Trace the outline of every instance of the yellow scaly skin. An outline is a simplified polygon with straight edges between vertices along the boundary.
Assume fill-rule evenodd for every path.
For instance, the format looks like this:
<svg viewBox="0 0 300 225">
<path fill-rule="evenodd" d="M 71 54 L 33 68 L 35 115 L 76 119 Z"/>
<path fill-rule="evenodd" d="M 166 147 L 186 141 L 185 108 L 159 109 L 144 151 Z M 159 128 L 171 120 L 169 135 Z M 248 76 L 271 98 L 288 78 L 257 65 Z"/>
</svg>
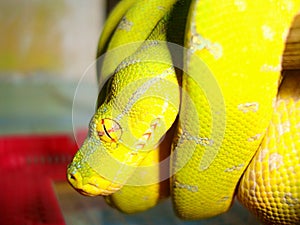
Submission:
<svg viewBox="0 0 300 225">
<path fill-rule="evenodd" d="M 126 185 L 119 191 L 110 195 L 105 198 L 108 203 L 112 206 L 123 212 L 128 213 L 135 213 L 147 210 L 158 204 L 162 200 L 166 199 L 169 195 L 169 179 L 161 179 L 163 175 L 163 177 L 168 177 L 168 164 L 161 167 L 160 168 L 158 163 L 166 159 L 170 153 L 171 143 L 172 138 L 174 134 L 174 129 L 172 129 L 167 133 L 166 137 L 159 146 L 158 148 L 150 152 L 140 165 L 140 167 L 147 167 L 150 169 L 148 171 L 140 170 L 135 171 L 134 175 L 140 181 L 141 185 L 134 186 L 132 185 Z M 167 174 L 162 175 L 162 171 Z M 150 182 L 152 184 L 145 185 Z M 163 180 L 160 182 L 158 181 Z"/>
<path fill-rule="evenodd" d="M 280 87 L 279 94 L 277 99 L 273 116 L 266 135 L 258 151 L 244 174 L 238 189 L 238 198 L 243 204 L 266 224 L 300 224 L 300 163 L 300 125 L 300 72 L 290 72 L 290 74 L 285 75 L 284 79 Z"/>
<path fill-rule="evenodd" d="M 191 6 L 189 24 L 187 30 L 186 45 L 195 54 L 191 56 L 187 55 L 186 65 L 189 76 L 183 76 L 183 86 L 196 106 L 197 113 L 191 112 L 190 105 L 183 96 L 180 119 L 179 136 L 176 158 L 173 162 L 173 169 L 177 169 L 187 155 L 185 149 L 193 148 L 193 155 L 186 165 L 172 177 L 172 196 L 176 211 L 180 217 L 189 219 L 208 218 L 227 211 L 231 205 L 237 184 L 242 175 L 259 146 L 267 128 L 270 122 L 280 77 L 281 56 L 284 48 L 284 40 L 283 35 L 290 26 L 292 19 L 299 10 L 299 1 L 294 1 L 294 6 L 289 9 L 286 1 L 277 1 L 277 5 L 270 1 L 221 1 L 215 2 L 207 0 L 196 0 Z M 196 68 L 198 57 L 204 62 L 210 71 L 204 73 Z M 218 87 L 207 82 L 212 75 L 216 81 Z M 220 89 L 223 99 L 216 94 Z M 198 143 L 192 139 L 199 139 Z M 222 109 L 222 99 L 224 105 Z"/>
<path fill-rule="evenodd" d="M 299 11 L 300 1 L 252 1 L 221 1 L 197 0 L 191 2 L 186 30 L 185 46 L 190 50 L 185 56 L 185 74 L 183 78 L 183 90 L 179 123 L 173 149 L 175 158 L 172 162 L 171 173 L 174 173 L 170 186 L 175 210 L 180 218 L 195 219 L 211 217 L 227 211 L 231 204 L 239 180 L 262 141 L 274 136 L 265 136 L 265 132 L 270 122 L 280 78 L 280 58 L 283 52 L 285 37 L 294 15 Z M 156 75 L 162 74 L 166 66 L 161 64 L 133 63 L 127 62 L 115 74 L 108 97 L 98 109 L 90 124 L 90 135 L 76 155 L 68 170 L 68 177 L 71 184 L 82 193 L 89 195 L 108 195 L 115 192 L 108 201 L 121 210 L 129 213 L 146 209 L 156 204 L 158 198 L 158 186 L 131 187 L 127 184 L 121 192 L 117 192 L 135 171 L 128 165 L 138 168 L 143 163 L 148 164 L 147 157 L 157 158 L 153 152 L 156 143 L 174 122 L 177 112 L 176 103 L 163 114 L 161 109 L 165 102 L 155 98 L 136 99 L 126 116 L 126 124 L 115 120 L 121 108 L 112 100 L 124 92 L 129 84 L 143 78 L 149 80 L 154 70 Z M 118 47 L 124 44 L 147 39 L 165 13 L 171 8 L 175 1 L 137 1 L 129 4 L 124 17 L 115 13 L 116 18 L 110 21 L 121 21 L 118 29 L 109 29 L 108 34 L 101 36 L 99 53 Z M 278 196 L 267 195 L 263 182 L 257 182 L 254 198 L 252 192 L 246 189 L 253 190 L 252 180 L 254 172 L 248 169 L 239 186 L 239 199 L 267 224 L 281 224 L 277 221 L 289 215 L 290 224 L 299 224 L 299 181 L 287 182 L 289 174 L 284 172 L 278 176 L 284 176 L 288 189 L 283 191 L 288 207 L 283 207 Z M 142 140 L 150 126 L 159 117 L 165 127 L 152 133 L 156 139 L 148 143 L 145 151 L 135 151 L 134 147 L 118 141 L 130 139 L 132 134 L 135 140 Z M 111 70 L 129 55 L 140 56 L 134 52 L 138 48 L 131 48 L 128 54 L 118 56 L 115 64 L 104 61 L 104 65 Z M 153 198 L 149 194 L 149 201 L 143 200 L 143 190 L 150 190 L 154 187 Z M 172 71 L 166 79 L 173 84 L 177 83 L 176 76 Z M 153 117 L 141 116 L 154 105 Z M 155 56 L 153 51 L 150 47 L 141 55 L 141 59 L 149 54 Z M 275 210 L 278 215 L 271 217 L 266 215 L 265 210 Z M 164 47 L 155 52 L 158 57 L 162 53 L 168 58 Z M 129 198 L 141 203 L 130 205 L 125 200 Z M 118 167 L 112 159 L 122 162 L 128 166 Z M 264 177 L 269 183 L 275 179 L 271 175 Z M 148 14 L 158 19 L 144 21 Z M 296 178 L 300 168 L 294 165 L 294 173 Z M 294 153 L 299 155 L 299 147 L 296 143 Z M 106 127 L 115 129 L 110 133 L 105 133 Z M 288 168 L 298 161 L 287 162 Z M 145 72 L 145 68 L 150 66 L 152 72 Z M 157 9 L 164 10 L 164 13 L 155 13 Z M 271 157 L 264 157 L 266 165 Z M 273 204 L 262 204 L 262 199 Z M 250 166 L 256 172 L 260 167 Z M 299 127 L 295 126 L 294 132 L 299 132 Z M 140 24 L 147 24 L 144 31 Z M 280 189 L 276 181 L 273 185 Z M 122 99 L 121 104 L 128 102 Z M 130 94 L 135 92 L 129 88 Z M 159 173 L 153 169 L 154 174 Z M 109 27 L 116 24 L 108 24 Z"/>
</svg>

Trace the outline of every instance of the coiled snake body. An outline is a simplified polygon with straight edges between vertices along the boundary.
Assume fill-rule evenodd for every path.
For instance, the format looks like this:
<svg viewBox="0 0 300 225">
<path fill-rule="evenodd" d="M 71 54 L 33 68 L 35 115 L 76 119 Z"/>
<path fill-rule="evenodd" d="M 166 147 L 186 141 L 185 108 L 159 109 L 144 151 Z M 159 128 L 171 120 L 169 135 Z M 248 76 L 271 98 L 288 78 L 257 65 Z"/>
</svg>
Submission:
<svg viewBox="0 0 300 225">
<path fill-rule="evenodd" d="M 168 1 L 123 0 L 114 10 L 108 19 L 99 42 L 98 55 L 107 54 L 99 65 L 99 74 L 112 74 L 99 95 L 98 108 L 90 123 L 89 134 L 68 168 L 68 180 L 75 189 L 86 195 L 104 195 L 109 204 L 124 212 L 131 213 L 146 210 L 170 194 L 177 215 L 184 219 L 200 219 L 215 216 L 228 210 L 235 196 L 265 224 L 300 224 L 300 89 L 300 76 L 296 73 L 284 76 L 281 72 L 281 61 L 287 35 L 293 19 L 300 9 L 300 0 L 257 1 L 243 0 L 222 1 L 204 0 Z"/>
</svg>

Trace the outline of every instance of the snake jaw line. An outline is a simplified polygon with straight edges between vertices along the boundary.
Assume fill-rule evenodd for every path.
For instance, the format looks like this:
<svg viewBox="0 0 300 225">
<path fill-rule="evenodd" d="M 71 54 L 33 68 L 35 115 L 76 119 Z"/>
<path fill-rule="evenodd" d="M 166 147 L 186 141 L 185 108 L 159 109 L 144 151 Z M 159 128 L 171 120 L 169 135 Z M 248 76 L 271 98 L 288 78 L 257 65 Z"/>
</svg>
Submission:
<svg viewBox="0 0 300 225">
<path fill-rule="evenodd" d="M 67 171 L 67 179 L 70 184 L 80 193 L 87 196 L 95 196 L 99 195 L 106 196 L 115 192 L 120 189 L 123 185 L 108 180 L 100 174 L 91 166 L 91 157 L 93 160 L 93 155 L 103 151 L 105 149 L 105 145 L 91 132 L 91 135 L 85 141 L 69 165 Z M 114 142 L 111 143 L 114 144 Z"/>
<path fill-rule="evenodd" d="M 96 196 L 100 195 L 102 196 L 106 196 L 115 192 L 120 189 L 123 185 L 116 184 L 109 181 L 103 177 L 95 173 L 93 176 L 89 176 L 83 177 L 84 172 L 80 172 L 79 167 L 77 171 L 76 168 L 75 170 L 76 164 L 75 165 L 71 163 L 68 169 L 68 173 L 67 178 L 69 182 L 74 188 L 75 189 L 82 194 L 88 196 Z"/>
</svg>

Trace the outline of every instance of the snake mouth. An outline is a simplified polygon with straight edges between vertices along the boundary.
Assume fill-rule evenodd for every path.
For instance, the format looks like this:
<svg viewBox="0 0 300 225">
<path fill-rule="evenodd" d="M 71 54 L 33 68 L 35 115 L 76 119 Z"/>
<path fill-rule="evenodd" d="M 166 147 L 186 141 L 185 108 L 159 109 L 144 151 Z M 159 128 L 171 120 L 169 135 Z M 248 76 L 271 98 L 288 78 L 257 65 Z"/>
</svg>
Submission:
<svg viewBox="0 0 300 225">
<path fill-rule="evenodd" d="M 83 177 L 79 171 L 69 171 L 67 175 L 67 179 L 68 181 L 74 189 L 83 195 L 88 196 L 107 196 L 119 190 L 122 186 L 123 185 L 117 184 L 116 184 L 104 178 L 99 175 L 95 175 L 90 177 Z"/>
<path fill-rule="evenodd" d="M 94 184 L 85 184 L 81 189 L 75 188 L 79 193 L 83 195 L 92 197 L 97 196 L 107 196 L 113 193 L 108 190 L 105 190 L 98 187 Z"/>
</svg>

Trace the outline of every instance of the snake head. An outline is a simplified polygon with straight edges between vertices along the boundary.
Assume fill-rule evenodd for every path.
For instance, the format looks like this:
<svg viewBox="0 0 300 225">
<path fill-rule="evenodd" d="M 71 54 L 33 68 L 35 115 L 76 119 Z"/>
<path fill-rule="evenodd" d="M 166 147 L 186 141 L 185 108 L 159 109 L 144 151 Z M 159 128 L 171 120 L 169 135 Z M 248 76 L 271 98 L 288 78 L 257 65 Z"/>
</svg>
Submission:
<svg viewBox="0 0 300 225">
<path fill-rule="evenodd" d="M 111 149 L 117 148 L 116 147 L 119 136 L 120 129 L 112 120 L 106 119 L 102 119 L 98 122 L 92 121 L 90 125 L 90 130 L 89 134 L 87 138 L 81 147 L 78 151 L 73 159 L 72 163 L 68 166 L 67 177 L 70 184 L 79 192 L 84 195 L 92 196 L 101 195 L 105 196 L 110 194 L 120 189 L 123 186 L 113 182 L 104 176 L 101 175 L 92 165 L 96 162 L 98 157 L 100 157 L 101 153 Z"/>
<path fill-rule="evenodd" d="M 118 122 L 110 118 L 103 118 L 103 114 L 100 118 L 99 114 L 95 114 L 94 118 L 91 120 L 89 132 L 88 136 L 76 154 L 68 168 L 67 173 L 67 178 L 70 184 L 79 192 L 84 195 L 92 196 L 101 195 L 106 196 L 119 190 L 123 186 L 134 171 L 137 165 L 142 161 L 145 156 L 146 152 L 139 152 L 139 153 L 126 145 L 121 141 L 122 129 Z"/>
<path fill-rule="evenodd" d="M 89 133 L 85 141 L 77 153 L 68 168 L 67 176 L 69 181 L 74 188 L 85 195 L 108 195 L 113 193 L 120 189 L 132 176 L 135 170 L 145 158 L 149 152 L 156 148 L 167 131 L 174 122 L 178 112 L 179 102 L 179 90 L 175 78 L 171 82 L 155 77 L 151 77 L 140 81 L 141 83 L 134 83 L 125 88 L 122 92 L 114 90 L 121 86 L 125 86 L 124 80 L 120 80 L 112 85 L 112 89 L 104 102 L 100 106 L 90 122 L 89 129 Z M 173 70 L 166 69 L 164 76 L 169 76 Z M 162 90 L 162 85 L 165 90 Z"/>
</svg>

